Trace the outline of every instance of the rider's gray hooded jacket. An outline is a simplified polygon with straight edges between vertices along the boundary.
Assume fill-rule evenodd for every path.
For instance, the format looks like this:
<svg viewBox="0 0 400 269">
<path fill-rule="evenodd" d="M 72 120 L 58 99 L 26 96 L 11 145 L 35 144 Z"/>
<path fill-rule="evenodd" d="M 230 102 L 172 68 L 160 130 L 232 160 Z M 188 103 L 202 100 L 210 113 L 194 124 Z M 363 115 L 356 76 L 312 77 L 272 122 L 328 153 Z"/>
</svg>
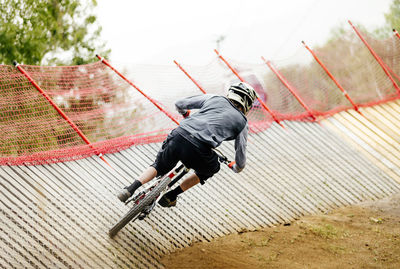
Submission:
<svg viewBox="0 0 400 269">
<path fill-rule="evenodd" d="M 231 140 L 235 140 L 235 164 L 233 168 L 234 172 L 239 172 L 245 167 L 246 161 L 246 150 L 248 131 L 247 119 L 244 114 L 233 105 L 226 97 L 206 94 L 181 99 L 175 103 L 177 111 L 183 115 L 188 109 L 199 109 L 199 110 L 180 122 L 180 127 L 175 130 L 188 140 L 195 144 L 200 141 L 214 148 L 218 147 L 223 141 Z"/>
</svg>

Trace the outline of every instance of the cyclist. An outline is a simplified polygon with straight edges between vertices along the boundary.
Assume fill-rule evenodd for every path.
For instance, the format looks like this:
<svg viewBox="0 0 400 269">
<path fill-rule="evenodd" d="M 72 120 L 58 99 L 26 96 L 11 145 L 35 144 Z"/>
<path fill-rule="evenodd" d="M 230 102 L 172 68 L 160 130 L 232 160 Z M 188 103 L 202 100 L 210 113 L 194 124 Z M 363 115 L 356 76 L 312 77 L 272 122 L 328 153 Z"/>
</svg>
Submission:
<svg viewBox="0 0 400 269">
<path fill-rule="evenodd" d="M 164 207 L 176 206 L 177 196 L 198 183 L 204 184 L 206 180 L 219 171 L 220 167 L 217 154 L 212 149 L 217 147 L 225 140 L 235 140 L 235 161 L 228 165 L 236 173 L 242 172 L 246 162 L 246 150 L 248 131 L 248 127 L 246 115 L 252 107 L 257 95 L 252 86 L 243 82 L 239 82 L 230 86 L 226 97 L 222 96 L 206 94 L 185 98 L 175 103 L 176 109 L 184 118 L 176 129 L 172 130 L 162 145 L 153 164 L 143 172 L 141 176 L 130 185 L 121 190 L 117 196 L 123 203 L 143 184 L 147 183 L 155 177 L 164 175 L 173 169 L 179 160 L 187 167 L 193 169 L 195 173 L 189 176 L 176 188 L 168 192 L 159 200 L 159 204 Z M 189 117 L 191 109 L 199 109 Z"/>
</svg>

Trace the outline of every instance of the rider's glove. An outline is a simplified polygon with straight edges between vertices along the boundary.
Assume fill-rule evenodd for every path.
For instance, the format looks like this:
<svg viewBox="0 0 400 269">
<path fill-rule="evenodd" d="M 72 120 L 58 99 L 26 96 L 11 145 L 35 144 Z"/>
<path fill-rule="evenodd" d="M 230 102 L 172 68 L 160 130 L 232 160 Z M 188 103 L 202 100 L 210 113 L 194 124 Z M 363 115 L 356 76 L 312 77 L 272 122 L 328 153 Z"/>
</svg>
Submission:
<svg viewBox="0 0 400 269">
<path fill-rule="evenodd" d="M 182 116 L 185 118 L 187 118 L 190 114 L 190 110 L 186 110 L 183 114 L 182 112 Z"/>
</svg>

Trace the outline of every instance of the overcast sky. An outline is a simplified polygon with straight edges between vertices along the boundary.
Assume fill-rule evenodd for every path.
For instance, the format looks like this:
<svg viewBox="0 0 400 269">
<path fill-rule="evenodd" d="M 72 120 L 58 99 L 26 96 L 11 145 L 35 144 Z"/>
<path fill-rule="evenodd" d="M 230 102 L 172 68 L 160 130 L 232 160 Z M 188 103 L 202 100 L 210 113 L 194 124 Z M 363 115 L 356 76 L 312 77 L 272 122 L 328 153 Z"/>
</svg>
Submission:
<svg viewBox="0 0 400 269">
<path fill-rule="evenodd" d="M 329 36 L 331 29 L 342 24 L 348 28 L 347 20 L 364 25 L 369 29 L 383 26 L 385 22 L 384 13 L 388 12 L 391 0 L 263 0 L 129 0 L 98 0 L 98 5 L 95 12 L 102 27 L 102 37 L 113 51 L 109 59 L 116 62 L 158 64 L 173 64 L 174 58 L 184 64 L 201 65 L 209 63 L 216 55 L 213 50 L 218 47 L 216 41 L 222 34 L 226 38 L 220 45 L 220 52 L 227 57 L 249 63 L 260 63 L 260 56 L 270 59 L 283 59 L 288 57 L 303 46 L 299 43 L 303 40 L 310 46 L 322 45 Z"/>
</svg>

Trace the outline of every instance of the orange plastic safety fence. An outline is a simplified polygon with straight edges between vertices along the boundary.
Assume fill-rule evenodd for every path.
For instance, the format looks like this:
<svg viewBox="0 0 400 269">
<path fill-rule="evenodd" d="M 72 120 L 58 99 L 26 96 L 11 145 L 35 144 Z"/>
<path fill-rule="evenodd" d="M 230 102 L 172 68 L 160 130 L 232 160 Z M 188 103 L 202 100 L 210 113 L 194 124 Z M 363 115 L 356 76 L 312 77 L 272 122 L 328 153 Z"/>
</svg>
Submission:
<svg viewBox="0 0 400 269">
<path fill-rule="evenodd" d="M 181 120 L 180 116 L 175 110 L 174 102 L 183 97 L 204 93 L 200 90 L 199 85 L 206 93 L 224 95 L 230 84 L 239 81 L 238 77 L 217 57 L 206 66 L 192 66 L 182 63 L 185 73 L 173 63 L 167 66 L 137 65 L 121 68 L 113 63 L 115 68 L 151 98 L 153 103 L 107 66 L 100 61 L 92 64 L 78 66 L 48 67 L 21 65 L 32 79 L 88 139 L 90 146 L 83 139 L 22 73 L 12 66 L 0 65 L 0 165 L 40 164 L 78 159 L 97 154 L 104 154 L 118 151 L 133 145 L 162 141 L 171 129 L 176 127 L 176 123 L 171 119 Z M 272 61 L 274 72 L 260 59 L 260 64 L 248 64 L 225 58 L 245 81 L 251 84 L 257 91 L 260 99 L 273 113 L 279 121 L 288 120 L 314 121 L 314 117 L 326 117 L 342 110 L 355 108 L 337 85 L 339 83 L 357 107 L 371 105 L 400 97 L 391 81 L 365 45 L 351 30 L 332 40 L 322 48 L 313 48 L 314 52 L 337 81 L 337 84 L 303 46 L 297 54 L 287 59 Z M 400 41 L 396 36 L 386 40 L 378 41 L 363 33 L 367 41 L 380 57 L 398 83 L 400 47 Z M 275 120 L 257 100 L 248 115 L 251 132 L 267 129 Z"/>
<path fill-rule="evenodd" d="M 23 163 L 34 164 L 63 160 L 63 161 L 86 157 L 98 152 L 103 154 L 122 149 L 136 143 L 145 143 L 162 140 L 171 128 L 176 125 L 169 120 L 150 103 L 107 68 L 100 62 L 92 64 L 79 66 L 55 67 L 21 66 L 29 75 L 83 133 L 91 143 L 94 149 L 87 145 L 72 127 L 16 68 L 8 66 L 0 65 L 0 126 L 2 130 L 0 137 L 0 164 L 19 164 Z"/>
</svg>

